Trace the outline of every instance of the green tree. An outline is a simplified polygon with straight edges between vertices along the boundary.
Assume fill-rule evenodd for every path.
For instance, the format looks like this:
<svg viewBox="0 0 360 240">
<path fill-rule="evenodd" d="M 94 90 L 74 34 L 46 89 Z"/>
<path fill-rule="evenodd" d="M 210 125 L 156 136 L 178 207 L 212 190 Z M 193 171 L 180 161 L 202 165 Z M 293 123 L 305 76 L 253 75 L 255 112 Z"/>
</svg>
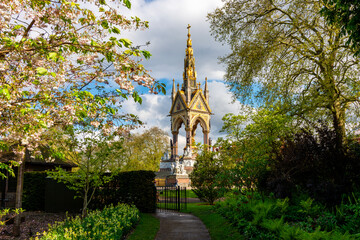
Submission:
<svg viewBox="0 0 360 240">
<path fill-rule="evenodd" d="M 65 183 L 69 189 L 75 190 L 77 194 L 76 196 L 83 199 L 82 217 L 86 216 L 88 207 L 92 199 L 97 188 L 98 188 L 111 179 L 111 175 L 105 175 L 105 173 L 109 171 L 112 161 L 112 152 L 114 151 L 112 143 L 115 138 L 115 132 L 111 132 L 111 134 L 105 134 L 90 126 L 86 126 L 81 129 L 74 129 L 74 127 L 67 127 L 64 132 L 59 132 L 55 142 L 56 146 L 52 146 L 58 157 L 63 157 L 77 165 L 76 169 L 72 172 L 66 171 L 59 167 L 54 171 L 48 172 L 49 176 L 60 182 Z"/>
<path fill-rule="evenodd" d="M 360 53 L 360 2 L 351 0 L 323 0 L 325 6 L 321 10 L 322 14 L 325 16 L 329 23 L 339 26 L 341 29 L 342 33 L 349 36 L 348 44 L 356 51 L 357 57 Z"/>
<path fill-rule="evenodd" d="M 222 167 L 222 163 L 218 156 L 216 152 L 210 151 L 206 145 L 202 147 L 202 151 L 198 153 L 194 167 L 193 171 L 189 175 L 191 181 L 191 185 L 192 189 L 198 197 L 202 200 L 207 202 L 212 205 L 215 203 L 213 202 L 223 196 L 223 192 L 218 190 L 217 177 L 221 172 Z"/>
<path fill-rule="evenodd" d="M 221 175 L 219 187 L 228 189 L 237 188 L 239 192 L 244 193 L 255 190 L 264 173 L 267 166 L 270 160 L 276 158 L 283 143 L 282 140 L 296 130 L 296 126 L 293 122 L 291 117 L 281 114 L 277 108 L 269 109 L 259 108 L 255 111 L 250 109 L 244 109 L 241 115 L 228 114 L 223 117 L 224 122 L 222 131 L 227 133 L 227 138 L 218 140 L 217 144 L 221 146 L 221 159 L 228 159 L 228 166 Z"/>
<path fill-rule="evenodd" d="M 132 134 L 124 138 L 121 147 L 114 158 L 115 169 L 116 167 L 123 171 L 145 170 L 158 171 L 160 166 L 160 161 L 165 151 L 169 151 L 169 138 L 167 133 L 157 127 L 153 127 L 140 134 Z"/>
<path fill-rule="evenodd" d="M 356 110 L 355 106 L 359 103 L 360 89 L 358 72 L 359 68 L 359 60 L 353 57 L 354 52 L 346 43 L 348 39 L 337 26 L 329 26 L 319 12 L 323 6 L 322 1 L 288 0 L 284 1 L 276 0 L 227 0 L 224 5 L 208 15 L 208 19 L 211 24 L 211 30 L 216 39 L 230 45 L 231 52 L 220 60 L 228 66 L 225 78 L 235 96 L 250 100 L 252 96 L 261 106 L 277 105 L 282 107 L 282 112 L 295 117 L 299 121 L 321 118 L 327 120 L 336 131 L 338 148 L 342 148 L 345 138 L 345 128 L 347 117 Z"/>
</svg>

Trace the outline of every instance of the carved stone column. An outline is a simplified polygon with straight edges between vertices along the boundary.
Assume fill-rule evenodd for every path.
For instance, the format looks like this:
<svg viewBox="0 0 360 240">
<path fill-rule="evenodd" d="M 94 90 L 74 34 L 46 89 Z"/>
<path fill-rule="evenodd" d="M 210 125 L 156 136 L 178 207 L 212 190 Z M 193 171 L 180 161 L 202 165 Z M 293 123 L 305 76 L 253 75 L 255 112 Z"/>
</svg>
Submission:
<svg viewBox="0 0 360 240">
<path fill-rule="evenodd" d="M 173 136 L 173 145 L 172 154 L 175 158 L 178 154 L 178 132 L 176 131 L 174 131 L 172 132 Z"/>
<path fill-rule="evenodd" d="M 203 140 L 204 144 L 209 145 L 209 131 L 203 131 L 203 137 L 204 139 Z"/>
</svg>

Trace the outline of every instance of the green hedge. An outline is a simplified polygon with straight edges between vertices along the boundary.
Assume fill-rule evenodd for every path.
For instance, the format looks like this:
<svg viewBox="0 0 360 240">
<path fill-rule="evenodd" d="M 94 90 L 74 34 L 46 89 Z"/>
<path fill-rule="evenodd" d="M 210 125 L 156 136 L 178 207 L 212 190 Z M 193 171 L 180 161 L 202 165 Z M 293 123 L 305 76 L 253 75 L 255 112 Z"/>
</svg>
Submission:
<svg viewBox="0 0 360 240">
<path fill-rule="evenodd" d="M 94 198 L 91 202 L 90 209 L 101 209 L 106 205 L 122 203 L 133 204 L 142 212 L 155 212 L 156 208 L 156 190 L 154 183 L 155 174 L 151 171 L 133 171 L 129 172 L 121 172 L 114 176 L 112 180 L 96 191 Z M 73 199 L 74 194 L 72 190 L 67 189 L 63 183 L 57 183 L 53 180 L 47 177 L 46 172 L 27 172 L 24 176 L 23 199 L 23 208 L 28 211 L 32 211 L 37 210 L 53 212 L 66 211 L 75 211 L 81 208 L 82 200 L 79 198 Z"/>
<path fill-rule="evenodd" d="M 82 199 L 74 199 L 75 193 L 74 191 L 69 189 L 62 183 L 58 183 L 54 180 L 48 177 L 46 172 L 24 172 L 24 178 L 23 193 L 22 208 L 28 211 L 35 211 L 58 212 L 80 212 L 82 205 Z"/>
<path fill-rule="evenodd" d="M 95 209 L 100 209 L 105 205 L 121 203 L 133 204 L 142 212 L 152 213 L 156 211 L 156 189 L 154 183 L 155 173 L 151 171 L 132 171 L 130 172 L 121 172 L 113 177 L 112 181 L 103 186 L 101 189 L 97 190 L 92 201 L 90 208 Z"/>
<path fill-rule="evenodd" d="M 28 211 L 44 210 L 45 198 L 45 194 L 46 176 L 47 176 L 46 172 L 25 172 L 24 174 L 23 197 L 23 204 L 22 208 Z"/>
<path fill-rule="evenodd" d="M 74 240 L 81 239 L 123 239 L 131 230 L 139 220 L 139 211 L 135 207 L 124 204 L 120 204 L 114 207 L 110 206 L 105 208 L 101 211 L 97 210 L 89 213 L 88 216 L 83 219 L 77 217 L 54 225 L 50 227 L 49 231 L 44 234 L 40 239 L 44 240 L 61 239 L 70 239 Z"/>
</svg>

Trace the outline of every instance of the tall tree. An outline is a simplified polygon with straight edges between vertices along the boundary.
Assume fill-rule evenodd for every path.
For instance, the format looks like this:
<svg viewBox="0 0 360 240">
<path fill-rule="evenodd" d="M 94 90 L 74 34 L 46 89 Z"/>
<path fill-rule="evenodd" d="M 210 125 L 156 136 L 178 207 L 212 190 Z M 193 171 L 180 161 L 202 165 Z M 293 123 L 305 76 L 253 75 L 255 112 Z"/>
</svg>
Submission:
<svg viewBox="0 0 360 240">
<path fill-rule="evenodd" d="M 285 112 L 299 119 L 322 118 L 329 120 L 336 132 L 338 146 L 342 148 L 345 138 L 346 114 L 348 110 L 354 110 L 354 106 L 359 104 L 360 89 L 358 72 L 359 68 L 359 60 L 353 57 L 354 52 L 346 43 L 348 39 L 340 33 L 340 29 L 336 26 L 328 26 L 319 12 L 323 6 L 321 1 L 289 0 L 227 0 L 224 5 L 208 15 L 208 19 L 211 24 L 211 30 L 216 39 L 230 45 L 231 52 L 220 60 L 228 66 L 225 78 L 235 96 L 249 99 L 253 96 L 261 103 L 265 105 L 280 105 Z"/>
<path fill-rule="evenodd" d="M 166 132 L 157 127 L 153 127 L 140 134 L 132 134 L 125 138 L 118 152 L 114 157 L 114 161 L 115 167 L 125 171 L 138 170 L 147 170 L 158 171 L 159 169 L 161 157 L 162 157 L 165 151 L 169 151 L 169 138 Z"/>
<path fill-rule="evenodd" d="M 84 218 L 87 214 L 87 210 L 96 190 L 105 183 L 111 179 L 110 175 L 106 176 L 105 174 L 109 169 L 113 159 L 112 153 L 113 151 L 112 143 L 117 135 L 115 131 L 108 132 L 96 131 L 96 127 L 89 125 L 79 129 L 69 126 L 63 132 L 58 132 L 57 137 L 54 133 L 54 138 L 59 138 L 55 141 L 57 150 L 56 151 L 59 155 L 76 164 L 77 168 L 72 172 L 65 171 L 61 168 L 58 168 L 54 171 L 49 172 L 49 175 L 57 181 L 65 183 L 69 189 L 75 190 L 77 197 L 81 197 L 83 201 L 82 215 Z"/>
<path fill-rule="evenodd" d="M 241 114 L 237 115 L 232 114 L 228 114 L 223 117 L 224 124 L 222 130 L 227 133 L 226 139 L 220 139 L 216 142 L 222 147 L 220 151 L 222 159 L 228 159 L 228 162 L 233 163 L 220 175 L 223 184 L 219 186 L 230 189 L 237 188 L 239 192 L 245 193 L 254 190 L 258 185 L 267 166 L 269 161 L 273 160 L 277 155 L 283 144 L 284 139 L 294 132 L 296 125 L 292 118 L 280 112 L 277 108 L 269 109 L 259 108 L 255 111 L 249 108 L 243 108 Z"/>
</svg>

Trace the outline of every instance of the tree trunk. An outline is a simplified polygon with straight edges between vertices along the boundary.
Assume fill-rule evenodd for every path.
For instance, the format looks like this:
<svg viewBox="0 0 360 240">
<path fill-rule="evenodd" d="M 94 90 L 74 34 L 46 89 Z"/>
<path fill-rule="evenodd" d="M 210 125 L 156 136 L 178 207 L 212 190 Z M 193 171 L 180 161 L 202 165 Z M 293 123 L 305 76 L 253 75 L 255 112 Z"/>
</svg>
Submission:
<svg viewBox="0 0 360 240">
<path fill-rule="evenodd" d="M 346 136 L 345 131 L 345 109 L 341 108 L 340 104 L 339 102 L 335 102 L 332 112 L 333 118 L 333 125 L 336 135 L 336 146 L 340 151 L 344 151 L 345 137 Z"/>
<path fill-rule="evenodd" d="M 87 196 L 87 192 L 85 191 L 83 202 L 82 214 L 82 218 L 85 218 L 87 215 L 87 207 L 88 203 Z"/>
<path fill-rule="evenodd" d="M 19 159 L 20 164 L 18 167 L 17 180 L 16 195 L 15 208 L 18 209 L 22 208 L 22 201 L 23 185 L 24 169 L 25 165 L 26 153 L 27 152 L 26 150 L 24 156 L 23 154 L 23 159 Z M 14 220 L 13 233 L 14 236 L 20 236 L 20 229 L 21 217 L 21 213 L 17 215 L 16 215 Z"/>
</svg>

